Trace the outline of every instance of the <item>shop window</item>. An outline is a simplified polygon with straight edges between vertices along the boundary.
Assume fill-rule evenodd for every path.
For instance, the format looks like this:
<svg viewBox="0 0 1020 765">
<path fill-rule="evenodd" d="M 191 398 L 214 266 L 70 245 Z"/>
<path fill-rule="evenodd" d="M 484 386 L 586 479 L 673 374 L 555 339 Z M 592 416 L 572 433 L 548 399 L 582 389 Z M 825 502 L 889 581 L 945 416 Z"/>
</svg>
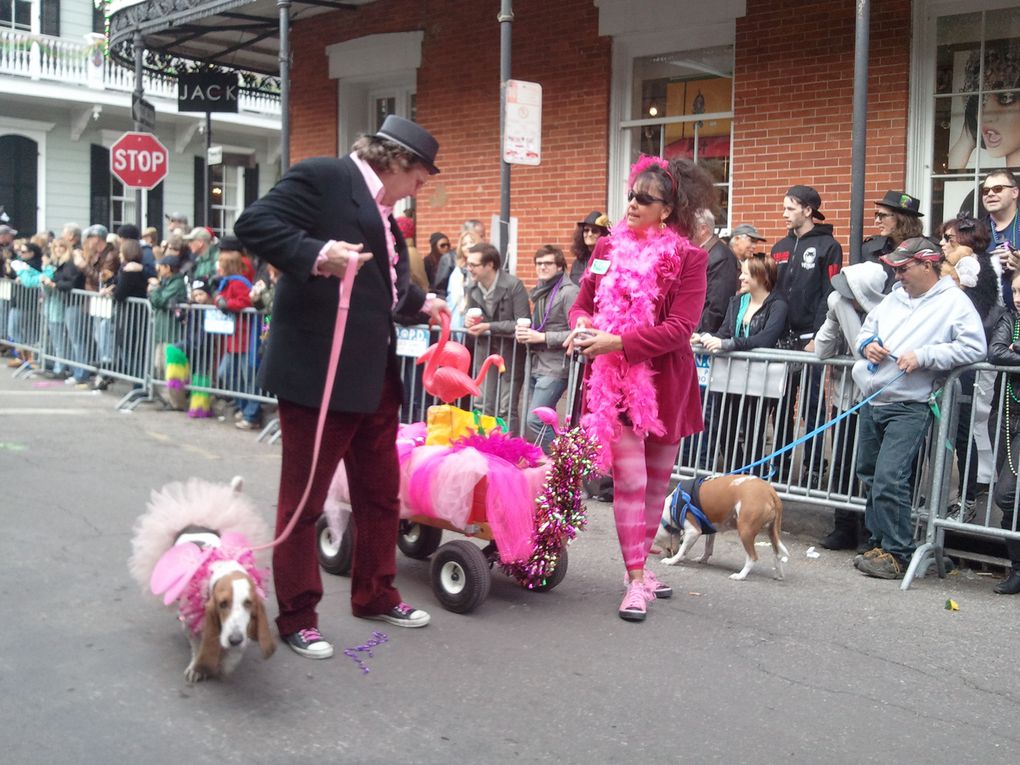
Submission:
<svg viewBox="0 0 1020 765">
<path fill-rule="evenodd" d="M 726 45 L 696 50 L 634 58 L 629 119 L 622 123 L 627 150 L 623 156 L 629 167 L 642 153 L 666 158 L 683 157 L 693 160 L 710 173 L 718 190 L 723 217 L 717 222 L 719 228 L 729 228 L 729 204 L 732 167 L 731 163 L 733 46 Z"/>
<path fill-rule="evenodd" d="M 977 190 L 985 174 L 994 169 L 1005 168 L 1020 173 L 1020 8 L 1007 8 L 940 16 L 936 22 L 936 50 L 934 60 L 934 122 L 930 179 L 931 221 L 933 226 L 963 211 L 978 215 L 985 214 Z"/>
</svg>

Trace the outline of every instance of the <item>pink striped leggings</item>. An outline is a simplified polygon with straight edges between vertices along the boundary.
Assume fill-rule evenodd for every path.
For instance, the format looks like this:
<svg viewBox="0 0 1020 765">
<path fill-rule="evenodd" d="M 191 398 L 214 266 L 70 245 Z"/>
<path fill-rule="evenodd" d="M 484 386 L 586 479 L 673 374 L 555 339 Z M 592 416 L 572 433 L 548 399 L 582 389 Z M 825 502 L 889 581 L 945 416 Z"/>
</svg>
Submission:
<svg viewBox="0 0 1020 765">
<path fill-rule="evenodd" d="M 614 486 L 614 513 L 618 535 L 625 566 L 628 571 L 644 569 L 647 556 L 662 516 L 662 508 L 679 447 L 678 443 L 661 443 L 642 439 L 630 428 L 624 427 L 621 437 L 611 444 Z"/>
</svg>

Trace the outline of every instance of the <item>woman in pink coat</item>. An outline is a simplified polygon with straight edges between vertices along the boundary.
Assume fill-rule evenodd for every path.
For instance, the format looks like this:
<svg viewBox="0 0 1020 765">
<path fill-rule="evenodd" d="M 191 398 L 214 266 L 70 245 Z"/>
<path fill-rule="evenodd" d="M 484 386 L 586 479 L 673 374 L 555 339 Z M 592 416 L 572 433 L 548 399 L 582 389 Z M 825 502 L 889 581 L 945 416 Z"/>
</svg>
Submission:
<svg viewBox="0 0 1020 765">
<path fill-rule="evenodd" d="M 648 601 L 672 596 L 672 590 L 644 567 L 661 516 L 663 503 L 681 439 L 703 429 L 695 362 L 688 340 L 699 321 L 706 290 L 707 253 L 688 240 L 698 209 L 715 209 L 717 196 L 709 175 L 689 161 L 642 157 L 630 170 L 627 214 L 596 246 L 580 286 L 580 293 L 569 315 L 573 331 L 568 349 L 576 348 L 592 361 L 586 385 L 584 424 L 602 444 L 601 467 L 612 472 L 615 481 L 614 514 L 627 574 L 627 589 L 618 614 L 625 620 L 644 621 Z"/>
</svg>

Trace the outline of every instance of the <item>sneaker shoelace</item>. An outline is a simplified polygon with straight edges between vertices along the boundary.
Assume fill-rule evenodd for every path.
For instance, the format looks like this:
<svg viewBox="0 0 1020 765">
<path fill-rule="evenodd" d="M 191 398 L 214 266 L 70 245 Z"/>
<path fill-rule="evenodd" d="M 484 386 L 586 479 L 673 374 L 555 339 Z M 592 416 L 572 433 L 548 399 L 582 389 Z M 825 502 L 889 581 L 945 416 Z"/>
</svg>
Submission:
<svg viewBox="0 0 1020 765">
<path fill-rule="evenodd" d="M 319 632 L 316 628 L 307 628 L 299 631 L 300 638 L 308 645 L 318 642 L 324 642 L 324 640 Z"/>
<path fill-rule="evenodd" d="M 630 611 L 645 611 L 649 593 L 644 583 L 640 581 L 632 581 L 628 586 L 626 594 L 621 606 L 621 610 Z"/>
<path fill-rule="evenodd" d="M 669 589 L 661 581 L 657 579 L 656 575 L 651 571 L 646 569 L 644 572 L 644 581 L 648 590 L 653 593 L 659 589 Z"/>
<path fill-rule="evenodd" d="M 414 608 L 405 602 L 401 601 L 395 608 L 395 610 L 406 616 L 410 616 L 415 610 Z"/>
</svg>

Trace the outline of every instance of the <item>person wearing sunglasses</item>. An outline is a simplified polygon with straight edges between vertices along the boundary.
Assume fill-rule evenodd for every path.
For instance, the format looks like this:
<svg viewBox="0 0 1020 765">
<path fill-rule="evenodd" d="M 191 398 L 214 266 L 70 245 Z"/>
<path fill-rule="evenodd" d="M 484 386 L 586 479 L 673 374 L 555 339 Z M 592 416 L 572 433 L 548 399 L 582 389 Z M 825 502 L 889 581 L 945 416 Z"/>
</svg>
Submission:
<svg viewBox="0 0 1020 765">
<path fill-rule="evenodd" d="M 957 418 L 956 453 L 959 480 L 957 501 L 950 505 L 946 516 L 969 523 L 976 518 L 976 500 L 981 484 L 987 486 L 994 474 L 994 458 L 988 428 L 996 377 L 995 373 L 971 370 L 960 376 L 962 396 Z M 998 300 L 999 279 L 994 266 L 994 258 L 988 251 L 990 240 L 988 228 L 968 214 L 961 214 L 940 227 L 940 244 L 945 260 L 943 271 L 953 278 L 972 302 L 982 321 L 986 342 L 991 340 L 992 331 L 1004 309 Z"/>
<path fill-rule="evenodd" d="M 601 443 L 599 466 L 604 473 L 612 470 L 614 481 L 614 515 L 625 567 L 626 591 L 618 612 L 625 621 L 644 621 L 649 600 L 672 596 L 672 590 L 644 567 L 658 525 L 681 439 L 704 429 L 694 356 L 688 341 L 700 318 L 706 292 L 707 252 L 691 243 L 698 209 L 718 210 L 718 194 L 706 172 L 688 160 L 644 156 L 631 167 L 626 215 L 595 246 L 569 319 L 573 329 L 567 340 L 567 352 L 578 351 L 590 362 L 584 393 L 585 414 L 582 421 Z"/>
<path fill-rule="evenodd" d="M 437 278 L 439 266 L 441 259 L 451 251 L 451 242 L 449 237 L 441 232 L 433 232 L 429 238 L 429 252 L 424 259 L 424 266 L 430 287 L 430 291 L 439 294 L 437 290 Z"/>
<path fill-rule="evenodd" d="M 866 317 L 854 344 L 857 360 L 851 374 L 863 398 L 878 394 L 860 410 L 856 473 L 866 490 L 865 523 L 870 534 L 868 551 L 854 558 L 854 566 L 864 575 L 886 579 L 901 579 L 915 548 L 911 518 L 914 462 L 926 438 L 933 414 L 928 401 L 952 369 L 984 360 L 987 346 L 981 320 L 973 304 L 950 277 L 941 274 L 943 255 L 936 243 L 922 237 L 909 238 L 882 260 L 895 271 L 897 285 Z"/>
<path fill-rule="evenodd" d="M 1007 169 L 991 171 L 985 178 L 980 188 L 981 202 L 988 214 L 987 223 L 992 242 L 992 254 L 998 261 L 1002 274 L 1001 287 L 1004 304 L 1009 305 L 1012 298 L 1010 284 L 1013 271 L 1020 265 L 1020 256 L 1016 253 L 1020 245 L 1020 222 L 1018 222 L 1018 199 L 1020 192 L 1016 176 Z"/>
<path fill-rule="evenodd" d="M 861 262 L 875 262 L 883 266 L 888 276 L 884 291 L 887 295 L 895 283 L 895 276 L 892 270 L 881 261 L 881 257 L 890 253 L 906 239 L 923 235 L 922 219 L 923 215 L 920 211 L 920 200 L 902 191 L 888 190 L 881 201 L 875 201 L 874 221 L 878 234 L 864 239 L 861 249 Z"/>
<path fill-rule="evenodd" d="M 532 314 L 529 326 L 517 325 L 516 330 L 516 342 L 525 344 L 531 356 L 530 377 L 528 381 L 527 408 L 528 412 L 526 423 L 532 437 L 543 435 L 540 444 L 546 452 L 555 434 L 534 413 L 535 408 L 548 407 L 555 409 L 567 386 L 569 368 L 564 362 L 563 345 L 570 331 L 568 314 L 578 294 L 578 288 L 566 272 L 566 260 L 561 249 L 551 245 L 544 245 L 538 249 L 534 257 L 537 281 L 529 295 L 532 306 Z"/>
<path fill-rule="evenodd" d="M 576 224 L 571 250 L 574 260 L 570 272 L 570 278 L 575 284 L 579 284 L 598 240 L 609 233 L 609 220 L 604 214 L 598 211 L 592 211 L 584 219 Z"/>
</svg>

